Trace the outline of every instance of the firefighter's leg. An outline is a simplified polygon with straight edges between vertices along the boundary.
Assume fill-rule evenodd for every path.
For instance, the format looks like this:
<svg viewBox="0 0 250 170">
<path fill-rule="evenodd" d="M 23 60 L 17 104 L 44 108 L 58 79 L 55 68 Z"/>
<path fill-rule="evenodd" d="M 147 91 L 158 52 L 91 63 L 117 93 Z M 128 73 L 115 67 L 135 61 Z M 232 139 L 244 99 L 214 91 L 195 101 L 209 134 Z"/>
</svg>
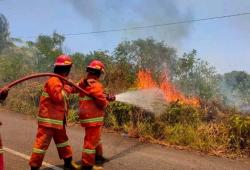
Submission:
<svg viewBox="0 0 250 170">
<path fill-rule="evenodd" d="M 85 135 L 83 148 L 82 155 L 82 165 L 86 167 L 93 167 L 95 164 L 96 146 L 97 147 L 100 141 L 100 127 L 86 127 L 85 130 Z"/>
<path fill-rule="evenodd" d="M 96 164 L 101 165 L 108 161 L 108 159 L 104 157 L 103 156 L 103 150 L 101 138 L 101 132 L 102 128 L 100 125 L 99 129 L 100 127 L 99 135 L 99 137 L 100 135 L 98 144 L 96 148 L 96 153 L 95 158 Z"/>
<path fill-rule="evenodd" d="M 60 130 L 55 130 L 54 133 L 53 137 L 57 148 L 60 159 L 64 159 L 64 167 L 67 168 L 71 168 L 75 169 L 79 168 L 79 164 L 78 166 L 74 161 L 73 163 L 72 156 L 72 149 L 70 145 L 69 144 L 68 138 L 66 133 L 65 126 L 64 129 Z"/>
<path fill-rule="evenodd" d="M 66 132 L 65 128 L 61 130 L 56 130 L 55 128 L 54 132 L 54 136 L 53 134 L 54 141 L 56 145 L 60 159 L 63 159 L 72 157 L 72 149 L 70 145 L 69 144 L 68 138 Z"/>
<path fill-rule="evenodd" d="M 96 148 L 96 157 L 102 157 L 103 155 L 103 151 L 101 137 L 102 126 L 98 126 L 97 128 L 96 126 L 96 136 L 98 136 L 97 140 L 98 138 L 98 140 Z"/>
<path fill-rule="evenodd" d="M 49 145 L 52 137 L 53 135 L 53 129 L 40 126 L 39 125 L 38 130 L 36 137 L 36 140 L 34 146 L 32 150 L 32 154 L 29 163 L 32 169 L 39 169 L 41 167 L 44 156 Z"/>
<path fill-rule="evenodd" d="M 3 149 L 1 137 L 0 135 L 0 170 L 4 170 L 4 162 L 3 153 Z"/>
</svg>

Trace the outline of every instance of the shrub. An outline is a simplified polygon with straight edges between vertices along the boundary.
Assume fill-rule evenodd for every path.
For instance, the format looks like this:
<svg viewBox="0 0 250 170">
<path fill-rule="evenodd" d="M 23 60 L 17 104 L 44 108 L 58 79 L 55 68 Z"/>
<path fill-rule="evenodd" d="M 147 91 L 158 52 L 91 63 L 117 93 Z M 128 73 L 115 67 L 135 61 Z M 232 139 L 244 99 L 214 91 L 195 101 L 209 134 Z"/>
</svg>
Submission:
<svg viewBox="0 0 250 170">
<path fill-rule="evenodd" d="M 78 123 L 79 121 L 79 117 L 78 110 L 70 109 L 68 113 L 67 120 L 67 122 L 72 123 Z"/>
<path fill-rule="evenodd" d="M 168 124 L 174 125 L 175 124 L 188 124 L 196 126 L 197 124 L 201 122 L 202 115 L 200 110 L 197 108 L 192 107 L 192 106 L 180 104 L 178 103 L 171 103 L 166 109 L 162 115 L 160 115 L 160 120 L 165 123 Z"/>
<path fill-rule="evenodd" d="M 105 120 L 106 120 L 106 125 L 115 125 L 117 122 L 117 126 L 121 126 L 127 123 L 131 120 L 131 112 L 133 108 L 131 105 L 124 104 L 119 102 L 112 102 L 114 103 L 110 103 L 110 104 L 106 110 L 106 114 L 107 116 Z"/>
<path fill-rule="evenodd" d="M 237 115 L 233 115 L 230 117 L 229 124 L 229 143 L 231 148 L 234 149 L 250 149 L 250 116 Z"/>
<path fill-rule="evenodd" d="M 38 110 L 37 108 L 39 104 L 39 98 L 42 92 L 42 86 L 37 82 L 32 82 L 28 84 L 23 84 L 20 86 L 18 86 L 10 90 L 10 93 L 7 99 L 6 103 L 6 107 L 11 110 L 21 113 L 36 115 Z"/>
</svg>

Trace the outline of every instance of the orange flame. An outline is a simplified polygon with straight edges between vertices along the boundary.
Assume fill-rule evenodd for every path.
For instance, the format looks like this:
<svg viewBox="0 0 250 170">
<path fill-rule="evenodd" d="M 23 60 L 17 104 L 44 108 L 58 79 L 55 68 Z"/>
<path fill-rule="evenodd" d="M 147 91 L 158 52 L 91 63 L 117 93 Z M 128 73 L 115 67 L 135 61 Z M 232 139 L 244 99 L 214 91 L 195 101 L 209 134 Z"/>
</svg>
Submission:
<svg viewBox="0 0 250 170">
<path fill-rule="evenodd" d="M 191 98 L 186 96 L 174 86 L 169 79 L 168 73 L 166 72 L 164 72 L 161 76 L 161 81 L 158 85 L 155 80 L 153 80 L 151 72 L 147 70 L 142 71 L 141 69 L 138 73 L 137 78 L 137 88 L 140 89 L 159 88 L 163 91 L 165 99 L 168 102 L 175 102 L 177 101 L 181 103 L 190 105 L 195 106 L 199 106 L 200 104 L 199 100 L 197 97 L 193 97 Z"/>
</svg>

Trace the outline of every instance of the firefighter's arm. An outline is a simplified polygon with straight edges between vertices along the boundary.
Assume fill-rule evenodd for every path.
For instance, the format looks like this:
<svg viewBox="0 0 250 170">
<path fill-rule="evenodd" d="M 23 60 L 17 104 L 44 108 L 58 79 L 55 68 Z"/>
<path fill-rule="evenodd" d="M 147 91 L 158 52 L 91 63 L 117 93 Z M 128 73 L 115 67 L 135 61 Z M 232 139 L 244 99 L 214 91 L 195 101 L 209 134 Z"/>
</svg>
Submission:
<svg viewBox="0 0 250 170">
<path fill-rule="evenodd" d="M 65 91 L 69 94 L 74 94 L 79 93 L 79 90 L 73 86 L 67 84 L 65 85 L 64 86 Z M 80 81 L 76 83 L 75 82 L 71 82 L 74 83 L 81 88 L 83 87 L 83 80 L 81 79 Z"/>
<path fill-rule="evenodd" d="M 64 89 L 67 93 L 68 94 L 74 94 L 79 93 L 79 90 L 70 84 L 69 84 L 66 82 L 65 81 Z M 78 87 L 79 85 L 81 81 L 81 79 L 79 83 L 78 81 L 77 83 L 71 80 L 67 80 L 69 81 L 73 84 L 76 84 Z"/>
<path fill-rule="evenodd" d="M 94 82 L 89 82 L 89 86 L 86 88 L 88 88 L 87 91 L 89 91 L 89 95 L 94 98 L 95 101 L 98 106 L 102 108 L 106 108 L 108 104 L 108 102 L 106 98 L 106 94 L 105 96 L 104 91 L 102 85 L 100 83 L 93 81 Z"/>
<path fill-rule="evenodd" d="M 64 101 L 64 96 L 66 95 L 63 89 L 63 85 L 61 81 L 59 79 L 55 78 L 51 78 L 50 80 L 49 78 L 48 85 L 48 94 L 52 100 L 53 101 L 57 103 L 65 102 Z"/>
</svg>

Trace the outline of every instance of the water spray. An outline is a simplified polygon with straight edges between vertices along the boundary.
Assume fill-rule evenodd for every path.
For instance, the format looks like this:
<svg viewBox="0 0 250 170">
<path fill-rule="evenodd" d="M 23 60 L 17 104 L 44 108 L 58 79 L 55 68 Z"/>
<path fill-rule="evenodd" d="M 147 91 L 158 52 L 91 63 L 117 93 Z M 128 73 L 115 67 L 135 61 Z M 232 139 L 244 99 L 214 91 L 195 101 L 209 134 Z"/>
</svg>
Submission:
<svg viewBox="0 0 250 170">
<path fill-rule="evenodd" d="M 162 90 L 158 88 L 150 88 L 152 89 L 147 89 L 135 90 L 122 93 L 116 95 L 116 101 L 134 105 L 144 109 L 153 113 L 161 113 L 163 110 L 166 103 L 166 101 L 164 97 L 164 94 Z"/>
</svg>

